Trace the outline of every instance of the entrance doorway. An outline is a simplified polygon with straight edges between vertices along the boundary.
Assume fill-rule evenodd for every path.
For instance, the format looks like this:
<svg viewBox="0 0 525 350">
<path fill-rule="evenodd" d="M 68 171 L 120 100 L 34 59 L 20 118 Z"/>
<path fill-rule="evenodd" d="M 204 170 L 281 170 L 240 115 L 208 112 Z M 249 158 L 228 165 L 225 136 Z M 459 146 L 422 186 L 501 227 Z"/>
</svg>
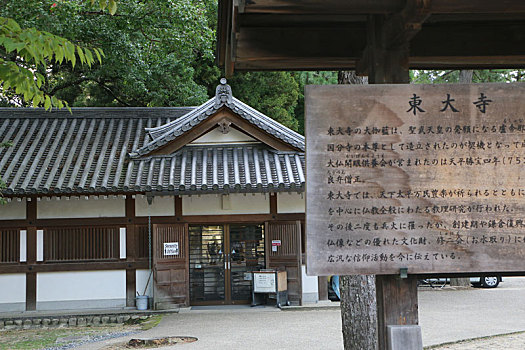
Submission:
<svg viewBox="0 0 525 350">
<path fill-rule="evenodd" d="M 190 301 L 191 305 L 208 304 L 239 304 L 248 303 L 251 298 L 251 283 L 249 279 L 251 271 L 257 271 L 265 267 L 264 224 L 228 224 L 224 225 L 189 225 L 189 268 L 190 290 Z"/>
</svg>

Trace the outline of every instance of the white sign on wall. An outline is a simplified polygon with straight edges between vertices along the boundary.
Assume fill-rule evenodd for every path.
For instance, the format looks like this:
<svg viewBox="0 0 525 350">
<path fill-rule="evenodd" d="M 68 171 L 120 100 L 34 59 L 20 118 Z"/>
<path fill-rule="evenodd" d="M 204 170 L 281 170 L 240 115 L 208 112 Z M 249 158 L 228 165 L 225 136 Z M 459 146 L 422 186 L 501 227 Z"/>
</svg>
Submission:
<svg viewBox="0 0 525 350">
<path fill-rule="evenodd" d="M 179 255 L 179 242 L 170 242 L 168 243 L 164 243 L 164 255 L 167 256 L 174 256 Z"/>
</svg>

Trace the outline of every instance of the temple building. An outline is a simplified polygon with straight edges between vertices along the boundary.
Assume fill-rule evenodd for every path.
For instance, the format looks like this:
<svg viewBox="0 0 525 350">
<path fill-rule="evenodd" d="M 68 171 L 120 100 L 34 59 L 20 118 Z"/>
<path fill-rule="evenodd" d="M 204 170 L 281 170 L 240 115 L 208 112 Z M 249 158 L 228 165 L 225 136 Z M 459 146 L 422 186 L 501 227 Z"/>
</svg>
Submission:
<svg viewBox="0 0 525 350">
<path fill-rule="evenodd" d="M 65 110 L 47 112 L 41 109 L 0 108 L 0 142 L 11 142 L 12 146 L 0 148 L 0 177 L 7 185 L 2 191 L 6 203 L 0 207 L 0 312 L 11 311 L 134 307 L 136 294 L 151 296 L 156 309 L 180 306 L 249 303 L 251 299 L 251 271 L 266 269 L 287 270 L 288 299 L 295 305 L 318 301 L 318 278 L 306 276 L 304 266 L 305 172 L 305 138 L 233 97 L 230 86 L 222 79 L 214 97 L 199 107 L 161 108 L 73 108 L 71 113 Z"/>
</svg>

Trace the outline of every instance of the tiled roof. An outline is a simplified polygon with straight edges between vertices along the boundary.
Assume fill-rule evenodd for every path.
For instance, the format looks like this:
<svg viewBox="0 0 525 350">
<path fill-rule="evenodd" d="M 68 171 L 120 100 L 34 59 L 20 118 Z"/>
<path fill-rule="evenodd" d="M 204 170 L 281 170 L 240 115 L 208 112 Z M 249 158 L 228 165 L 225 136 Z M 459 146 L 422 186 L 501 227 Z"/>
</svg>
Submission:
<svg viewBox="0 0 525 350">
<path fill-rule="evenodd" d="M 230 86 L 226 84 L 226 80 L 221 78 L 221 83 L 216 90 L 216 96 L 200 106 L 178 119 L 164 125 L 147 129 L 152 140 L 142 147 L 130 153 L 130 157 L 134 158 L 146 155 L 191 130 L 223 107 L 227 107 L 238 115 L 259 128 L 299 150 L 305 151 L 305 144 L 304 137 L 249 106 L 232 96 Z"/>
<path fill-rule="evenodd" d="M 131 161 L 125 182 L 125 190 L 136 190 L 177 192 L 183 194 L 189 194 L 197 192 L 216 193 L 239 192 L 298 191 L 303 191 L 305 182 L 304 169 L 304 152 L 280 152 L 272 150 L 263 145 L 216 145 L 207 147 L 195 146 L 186 146 L 171 156 L 157 156 Z"/>
<path fill-rule="evenodd" d="M 73 109 L 73 115 L 66 111 L 47 112 L 37 109 L 0 108 L 0 142 L 11 141 L 14 146 L 0 149 L 0 176 L 7 184 L 8 188 L 2 192 L 9 195 L 42 194 L 72 195 L 76 194 L 129 193 L 156 191 L 169 191 L 175 193 L 293 191 L 301 191 L 304 187 L 304 152 L 277 152 L 264 145 L 199 146 L 186 146 L 174 154 L 154 157 L 130 158 L 128 153 L 145 146 L 151 141 L 146 130 L 169 124 L 174 120 L 185 115 L 194 108 L 83 108 Z"/>
</svg>

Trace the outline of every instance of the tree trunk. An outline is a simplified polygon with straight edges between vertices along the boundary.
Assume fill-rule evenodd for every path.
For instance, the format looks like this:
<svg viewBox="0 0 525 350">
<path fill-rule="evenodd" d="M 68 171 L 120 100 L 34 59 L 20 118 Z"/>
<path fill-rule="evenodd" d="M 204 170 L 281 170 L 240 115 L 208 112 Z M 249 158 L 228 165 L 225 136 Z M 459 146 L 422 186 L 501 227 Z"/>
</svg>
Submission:
<svg viewBox="0 0 525 350">
<path fill-rule="evenodd" d="M 472 83 L 473 74 L 473 70 L 460 70 L 459 77 L 459 83 Z"/>
<path fill-rule="evenodd" d="M 375 275 L 352 275 L 350 276 L 340 276 L 340 283 L 341 309 L 344 350 L 372 350 L 377 349 L 377 315 L 376 296 Z"/>
<path fill-rule="evenodd" d="M 372 350 L 377 349 L 377 313 L 376 296 L 375 275 L 352 275 L 350 276 L 340 276 L 340 283 L 341 310 L 342 322 L 342 328 L 345 350 Z M 368 79 L 357 76 L 354 71 L 340 71 L 338 74 L 338 84 L 366 84 Z"/>
<path fill-rule="evenodd" d="M 472 83 L 473 71 L 474 70 L 460 70 L 459 77 L 459 83 L 466 84 Z M 468 278 L 451 278 L 450 281 L 450 286 L 459 287 L 470 287 L 470 279 Z"/>
</svg>

